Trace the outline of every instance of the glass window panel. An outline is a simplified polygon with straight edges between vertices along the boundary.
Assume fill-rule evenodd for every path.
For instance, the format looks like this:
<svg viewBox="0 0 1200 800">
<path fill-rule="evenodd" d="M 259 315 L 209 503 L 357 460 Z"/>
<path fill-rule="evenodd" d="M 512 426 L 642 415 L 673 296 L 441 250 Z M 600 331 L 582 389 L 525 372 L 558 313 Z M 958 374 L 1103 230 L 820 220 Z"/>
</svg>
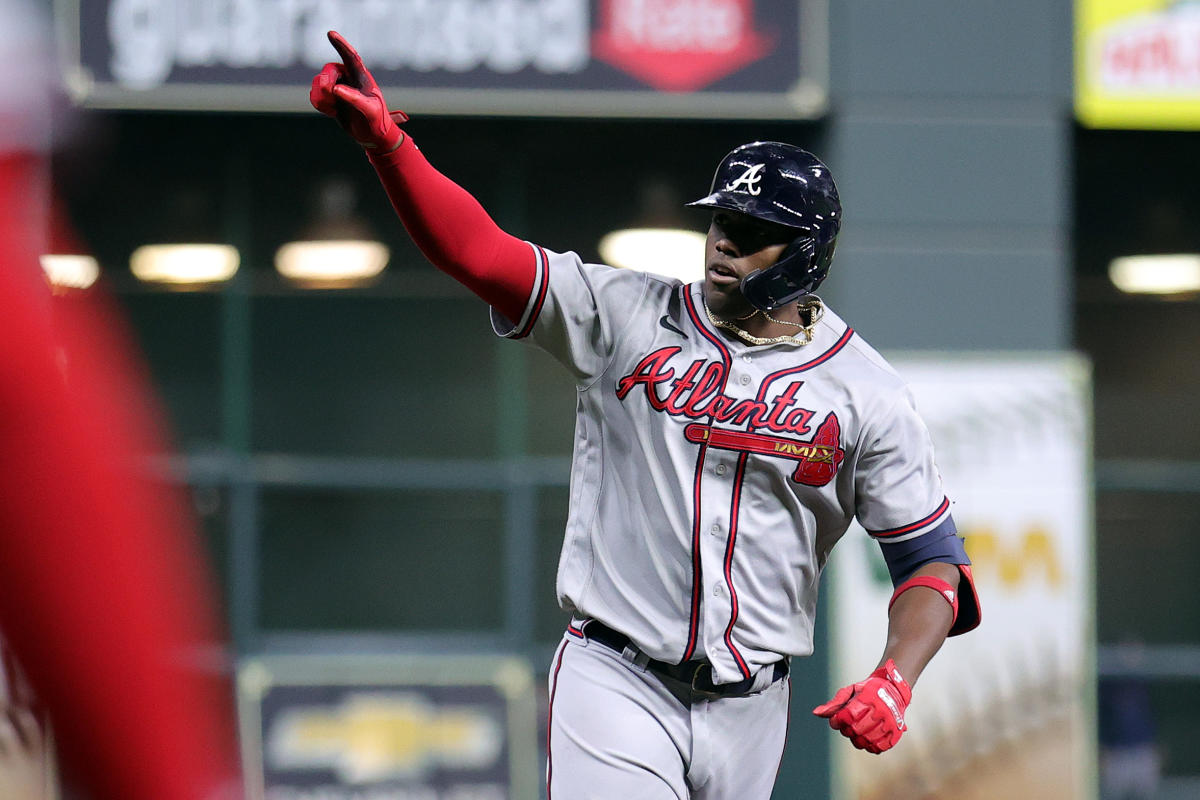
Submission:
<svg viewBox="0 0 1200 800">
<path fill-rule="evenodd" d="M 1178 494 L 1104 491 L 1097 494 L 1097 608 L 1099 641 L 1110 644 L 1133 639 L 1160 644 L 1195 642 L 1200 639 L 1200 588 L 1195 579 L 1195 570 L 1200 561 L 1200 493 Z"/>
<path fill-rule="evenodd" d="M 190 509 L 208 561 L 208 572 L 215 585 L 222 611 L 227 615 L 230 607 L 230 538 L 227 488 L 222 486 L 204 485 L 187 487 L 185 496 L 190 503 Z"/>
<path fill-rule="evenodd" d="M 254 448 L 261 451 L 376 456 L 487 458 L 495 452 L 496 375 L 492 365 L 495 343 L 488 324 L 486 307 L 476 298 L 393 298 L 317 293 L 256 298 L 254 306 Z"/>
<path fill-rule="evenodd" d="M 221 437 L 221 297 L 215 293 L 187 293 L 155 292 L 123 295 L 121 301 L 150 371 L 150 378 L 165 408 L 171 435 L 177 447 L 183 450 L 210 446 Z"/>
<path fill-rule="evenodd" d="M 502 498 L 499 493 L 470 491 L 344 491 L 271 488 L 263 491 L 260 515 L 262 580 L 261 623 L 265 629 L 351 631 L 408 630 L 496 630 L 502 623 Z"/>
<path fill-rule="evenodd" d="M 1195 709 L 1200 708 L 1200 682 L 1192 680 L 1154 682 L 1150 687 L 1151 708 L 1157 730 L 1157 741 L 1165 754 L 1164 773 L 1169 776 L 1187 776 L 1194 783 L 1200 772 L 1200 748 L 1195 747 Z M 1185 790 L 1173 796 L 1180 797 L 1192 796 Z M 1168 798 L 1173 795 L 1165 790 L 1158 797 Z"/>
</svg>

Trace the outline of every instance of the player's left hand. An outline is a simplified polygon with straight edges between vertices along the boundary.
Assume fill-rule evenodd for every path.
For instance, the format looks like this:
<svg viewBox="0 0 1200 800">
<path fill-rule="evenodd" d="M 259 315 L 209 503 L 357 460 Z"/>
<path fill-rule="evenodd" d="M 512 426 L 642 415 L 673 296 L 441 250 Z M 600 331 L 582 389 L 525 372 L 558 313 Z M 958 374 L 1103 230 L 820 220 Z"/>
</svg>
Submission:
<svg viewBox="0 0 1200 800">
<path fill-rule="evenodd" d="M 866 680 L 841 688 L 830 701 L 813 709 L 815 715 L 829 719 L 830 726 L 848 738 L 856 748 L 877 754 L 889 749 L 898 742 L 905 729 L 904 714 L 911 699 L 911 688 L 896 669 L 894 662 L 890 660 L 873 672 Z"/>
<path fill-rule="evenodd" d="M 342 59 L 342 63 L 327 63 L 314 78 L 310 92 L 310 102 L 320 112 L 336 119 L 349 134 L 364 147 L 382 153 L 392 152 L 403 142 L 404 134 L 396 124 L 408 121 L 408 117 L 402 110 L 389 112 L 382 92 L 355 49 L 337 31 L 328 31 L 328 38 Z"/>
</svg>

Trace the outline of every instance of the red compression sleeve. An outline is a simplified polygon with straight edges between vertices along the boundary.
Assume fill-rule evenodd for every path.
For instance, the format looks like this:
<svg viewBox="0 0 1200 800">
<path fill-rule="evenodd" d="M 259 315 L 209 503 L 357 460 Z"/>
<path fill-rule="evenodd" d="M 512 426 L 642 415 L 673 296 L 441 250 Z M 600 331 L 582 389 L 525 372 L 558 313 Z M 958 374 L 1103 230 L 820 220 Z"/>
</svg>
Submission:
<svg viewBox="0 0 1200 800">
<path fill-rule="evenodd" d="M 536 258 L 530 245 L 500 229 L 474 197 L 429 164 L 408 135 L 401 146 L 391 153 L 370 156 L 395 210 L 415 243 L 434 265 L 463 284 L 510 320 L 517 321 L 522 315 L 535 281 Z"/>
</svg>

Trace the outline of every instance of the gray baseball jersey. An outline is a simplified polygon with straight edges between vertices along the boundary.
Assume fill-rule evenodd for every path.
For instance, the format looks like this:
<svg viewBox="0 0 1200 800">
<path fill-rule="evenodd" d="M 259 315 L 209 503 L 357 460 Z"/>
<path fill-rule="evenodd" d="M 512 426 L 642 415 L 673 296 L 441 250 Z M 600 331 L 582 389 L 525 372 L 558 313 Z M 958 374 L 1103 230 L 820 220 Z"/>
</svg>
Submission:
<svg viewBox="0 0 1200 800">
<path fill-rule="evenodd" d="M 810 344 L 751 345 L 725 335 L 708 320 L 701 283 L 685 284 L 643 273 L 584 263 L 575 253 L 553 253 L 536 246 L 537 278 L 521 320 L 511 321 L 492 310 L 493 327 L 500 336 L 530 339 L 566 366 L 576 381 L 578 393 L 569 514 L 557 577 L 559 604 L 577 616 L 596 619 L 625 634 L 652 658 L 674 663 L 707 657 L 718 683 L 740 681 L 781 657 L 811 654 L 819 577 L 832 548 L 856 517 L 872 536 L 894 542 L 928 533 L 948 518 L 951 510 L 934 463 L 932 442 L 903 381 L 876 351 L 827 307 Z"/>
</svg>

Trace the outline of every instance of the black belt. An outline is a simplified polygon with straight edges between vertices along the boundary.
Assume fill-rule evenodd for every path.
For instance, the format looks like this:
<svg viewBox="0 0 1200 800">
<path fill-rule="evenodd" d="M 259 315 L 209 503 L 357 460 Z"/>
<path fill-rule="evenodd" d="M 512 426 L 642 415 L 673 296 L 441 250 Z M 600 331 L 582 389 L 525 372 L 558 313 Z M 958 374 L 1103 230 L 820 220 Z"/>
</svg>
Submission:
<svg viewBox="0 0 1200 800">
<path fill-rule="evenodd" d="M 696 694 L 721 697 L 745 695 L 753 688 L 756 679 L 752 677 L 734 683 L 714 684 L 711 664 L 705 660 L 693 660 L 677 664 L 651 659 L 646 664 L 646 668 L 657 675 L 687 685 Z M 594 619 L 586 621 L 582 626 L 585 637 L 589 640 L 598 642 L 621 654 L 631 643 L 630 638 Z M 772 683 L 788 674 L 788 660 L 782 659 L 773 664 Z"/>
</svg>

